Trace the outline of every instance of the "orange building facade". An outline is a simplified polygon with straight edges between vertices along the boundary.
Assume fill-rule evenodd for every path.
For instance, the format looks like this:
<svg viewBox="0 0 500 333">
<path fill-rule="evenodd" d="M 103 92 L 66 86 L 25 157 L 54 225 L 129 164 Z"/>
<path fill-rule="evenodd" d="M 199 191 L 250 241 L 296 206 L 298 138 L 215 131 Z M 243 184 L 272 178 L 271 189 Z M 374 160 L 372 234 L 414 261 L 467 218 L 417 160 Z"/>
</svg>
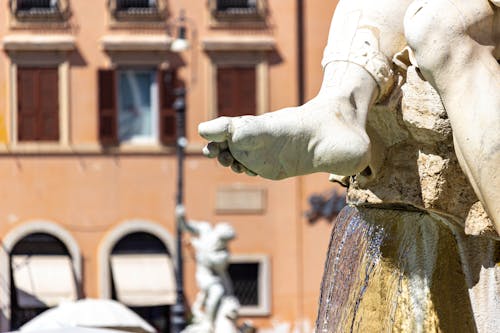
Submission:
<svg viewBox="0 0 500 333">
<path fill-rule="evenodd" d="M 0 1 L 0 180 L 0 238 L 2 242 L 0 257 L 0 328 L 2 332 L 14 329 L 30 318 L 63 299 L 92 298 L 113 298 L 131 307 L 153 324 L 167 333 L 169 306 L 174 301 L 175 205 L 177 171 L 174 99 L 174 89 L 182 84 L 187 90 L 186 130 L 188 142 L 185 163 L 185 205 L 188 219 L 231 223 L 239 237 L 230 243 L 233 272 L 242 305 L 242 316 L 264 331 L 279 323 L 288 324 L 305 333 L 310 332 L 316 315 L 322 271 L 329 238 L 330 224 L 321 220 L 311 225 L 305 217 L 311 195 L 333 191 L 325 174 L 301 177 L 275 182 L 233 173 L 201 155 L 204 142 L 197 134 L 197 124 L 221 115 L 259 114 L 294 105 L 315 95 L 323 78 L 320 63 L 330 21 L 336 2 L 265 0 L 250 1 L 146 0 L 30 1 Z M 187 302 L 191 304 L 197 292 L 193 252 L 187 235 L 183 241 L 184 283 Z M 186 36 L 192 47 L 180 53 L 173 52 L 181 9 L 185 15 Z M 155 286 L 146 291 L 140 282 Z"/>
</svg>

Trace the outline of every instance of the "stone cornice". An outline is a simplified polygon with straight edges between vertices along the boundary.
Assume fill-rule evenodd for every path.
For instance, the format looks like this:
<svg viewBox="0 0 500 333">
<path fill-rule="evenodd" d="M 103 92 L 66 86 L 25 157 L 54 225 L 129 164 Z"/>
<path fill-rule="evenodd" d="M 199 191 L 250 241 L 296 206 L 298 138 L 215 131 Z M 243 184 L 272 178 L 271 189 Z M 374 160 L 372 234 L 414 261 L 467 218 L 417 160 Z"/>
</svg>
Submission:
<svg viewBox="0 0 500 333">
<path fill-rule="evenodd" d="M 205 51 L 270 51 L 274 50 L 276 46 L 276 42 L 274 38 L 266 36 L 244 36 L 246 37 L 238 36 L 230 37 L 209 37 L 205 38 L 201 41 L 202 47 Z"/>
<path fill-rule="evenodd" d="M 168 51 L 173 40 L 172 37 L 165 35 L 143 35 L 116 34 L 112 35 L 105 35 L 100 40 L 102 48 L 106 51 Z"/>
<path fill-rule="evenodd" d="M 70 51 L 75 49 L 75 38 L 70 35 L 42 35 L 14 34 L 5 36 L 2 41 L 3 49 L 7 51 Z"/>
</svg>

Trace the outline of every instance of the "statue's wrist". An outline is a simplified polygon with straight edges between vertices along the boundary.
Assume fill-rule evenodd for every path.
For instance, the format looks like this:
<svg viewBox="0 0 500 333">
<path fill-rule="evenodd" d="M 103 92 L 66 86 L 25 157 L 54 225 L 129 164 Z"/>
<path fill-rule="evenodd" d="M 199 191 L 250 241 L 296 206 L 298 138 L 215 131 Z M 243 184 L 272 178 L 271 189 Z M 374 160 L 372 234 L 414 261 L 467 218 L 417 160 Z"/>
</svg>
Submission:
<svg viewBox="0 0 500 333">
<path fill-rule="evenodd" d="M 366 29 L 359 29 L 353 39 L 351 46 L 349 50 L 339 49 L 331 49 L 327 47 L 324 54 L 322 65 L 325 72 L 325 78 L 327 75 L 326 70 L 328 66 L 338 62 L 341 62 L 354 64 L 362 68 L 371 76 L 378 86 L 378 94 L 377 101 L 383 100 L 390 92 L 394 86 L 395 76 L 392 67 L 392 63 L 383 53 L 378 50 L 378 41 L 370 30 Z"/>
</svg>

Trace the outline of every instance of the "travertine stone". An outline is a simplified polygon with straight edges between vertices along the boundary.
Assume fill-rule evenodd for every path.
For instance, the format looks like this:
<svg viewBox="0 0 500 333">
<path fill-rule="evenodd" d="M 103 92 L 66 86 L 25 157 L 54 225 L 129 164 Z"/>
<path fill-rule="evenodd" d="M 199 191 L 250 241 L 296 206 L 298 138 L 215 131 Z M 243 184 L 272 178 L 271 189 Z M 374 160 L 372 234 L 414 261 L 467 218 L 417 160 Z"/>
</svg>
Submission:
<svg viewBox="0 0 500 333">
<path fill-rule="evenodd" d="M 438 95 L 432 86 L 420 76 L 414 66 L 409 66 L 405 82 L 401 87 L 401 93 L 394 91 L 393 96 L 400 99 L 398 103 L 376 105 L 368 115 L 368 126 L 382 137 L 385 151 L 383 167 L 377 177 L 367 177 L 360 175 L 354 176 L 348 190 L 348 202 L 355 204 L 368 203 L 409 203 L 418 207 L 435 210 L 454 217 L 454 221 L 464 226 L 467 217 L 468 225 L 466 232 L 491 236 L 492 224 L 483 210 L 484 216 L 475 212 L 479 209 L 475 206 L 470 214 L 469 212 L 473 204 L 480 205 L 478 199 L 458 163 L 453 146 L 450 124 Z"/>
<path fill-rule="evenodd" d="M 415 66 L 410 66 L 406 74 L 407 78 L 406 83 L 402 88 L 403 94 L 403 98 L 401 102 L 401 110 L 406 127 L 416 141 L 421 143 L 428 144 L 442 142 L 450 138 L 451 134 L 451 127 L 445 110 L 438 94 L 430 84 L 419 76 L 418 71 Z"/>
<path fill-rule="evenodd" d="M 498 238 L 494 228 L 492 222 L 488 217 L 481 203 L 479 201 L 472 205 L 469 211 L 465 221 L 465 233 L 469 235 L 478 236 L 488 236 L 492 238 Z"/>
</svg>

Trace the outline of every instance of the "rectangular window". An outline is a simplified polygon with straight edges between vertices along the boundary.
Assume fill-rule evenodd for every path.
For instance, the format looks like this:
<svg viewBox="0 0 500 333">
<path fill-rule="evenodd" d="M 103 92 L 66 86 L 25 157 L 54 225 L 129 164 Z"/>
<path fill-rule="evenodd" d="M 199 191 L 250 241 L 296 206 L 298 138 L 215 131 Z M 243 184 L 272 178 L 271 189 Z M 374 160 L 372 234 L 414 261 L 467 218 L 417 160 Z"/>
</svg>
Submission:
<svg viewBox="0 0 500 333">
<path fill-rule="evenodd" d="M 258 316 L 270 314 L 270 268 L 268 255 L 235 255 L 230 257 L 230 264 L 228 268 L 228 273 L 232 282 L 234 294 L 241 304 L 240 314 L 246 316 Z"/>
<path fill-rule="evenodd" d="M 259 282 L 258 278 L 259 274 L 259 263 L 231 263 L 228 269 L 229 274 L 233 283 L 234 293 L 242 306 L 258 306 L 259 300 L 258 286 Z"/>
<path fill-rule="evenodd" d="M 144 144 L 154 144 L 160 142 L 167 145 L 175 143 L 175 112 L 173 108 L 173 87 L 175 80 L 175 73 L 171 72 L 151 70 L 121 69 L 123 70 L 99 70 L 99 135 L 101 143 L 105 145 L 115 145 L 121 143 Z"/>
<path fill-rule="evenodd" d="M 18 103 L 17 118 L 17 140 L 20 142 L 33 141 L 59 141 L 59 81 L 57 68 L 26 68 L 18 67 L 17 72 L 17 99 Z"/>
<path fill-rule="evenodd" d="M 257 107 L 256 84 L 256 70 L 255 66 L 249 67 L 219 67 L 217 69 L 217 104 L 218 116 L 232 116 L 255 115 Z"/>
</svg>

